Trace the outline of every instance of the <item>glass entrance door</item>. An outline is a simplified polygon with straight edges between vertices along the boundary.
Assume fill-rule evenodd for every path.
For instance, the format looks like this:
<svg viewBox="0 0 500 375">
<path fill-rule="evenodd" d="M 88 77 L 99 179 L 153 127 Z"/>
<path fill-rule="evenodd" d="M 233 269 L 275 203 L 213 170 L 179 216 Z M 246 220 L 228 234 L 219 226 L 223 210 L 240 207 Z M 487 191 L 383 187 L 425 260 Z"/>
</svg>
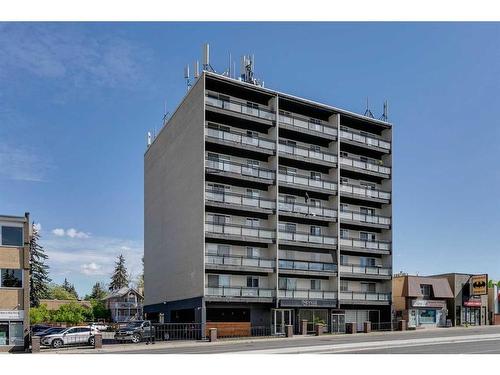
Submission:
<svg viewBox="0 0 500 375">
<path fill-rule="evenodd" d="M 281 335 L 285 334 L 286 325 L 293 325 L 293 310 L 289 309 L 273 309 L 273 335 Z"/>
<path fill-rule="evenodd" d="M 332 321 L 331 327 L 332 333 L 345 333 L 345 315 L 343 314 L 332 314 L 331 317 L 331 323 Z"/>
</svg>

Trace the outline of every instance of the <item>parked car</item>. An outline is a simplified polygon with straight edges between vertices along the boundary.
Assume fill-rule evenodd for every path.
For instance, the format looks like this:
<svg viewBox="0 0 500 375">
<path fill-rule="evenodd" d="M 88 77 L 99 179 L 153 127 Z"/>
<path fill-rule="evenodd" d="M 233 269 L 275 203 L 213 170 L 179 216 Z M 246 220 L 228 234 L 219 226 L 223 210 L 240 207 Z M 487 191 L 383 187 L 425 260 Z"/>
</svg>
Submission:
<svg viewBox="0 0 500 375">
<path fill-rule="evenodd" d="M 32 336 L 37 336 L 41 338 L 46 336 L 59 333 L 66 329 L 67 328 L 61 327 L 51 327 L 47 329 L 36 333 Z"/>
<path fill-rule="evenodd" d="M 99 331 L 104 331 L 108 330 L 109 326 L 106 324 L 102 322 L 92 322 L 88 324 L 90 325 L 88 326 L 93 327 Z"/>
<path fill-rule="evenodd" d="M 53 327 L 48 325 L 42 324 L 34 324 L 36 325 L 31 326 L 31 334 L 34 335 L 35 335 L 40 332 L 47 330 L 48 329 Z"/>
<path fill-rule="evenodd" d="M 46 346 L 50 346 L 54 348 L 59 348 L 65 345 L 71 345 L 82 344 L 95 345 L 95 335 L 98 331 L 94 328 L 90 327 L 70 327 L 58 333 L 54 334 L 48 335 L 42 338 L 41 344 Z"/>
<path fill-rule="evenodd" d="M 134 321 L 128 322 L 126 326 L 120 328 L 115 334 L 115 340 L 120 341 L 130 341 L 133 343 L 138 343 L 145 339 L 152 339 L 154 336 L 154 328 L 149 320 L 144 321 L 140 320 L 141 321 Z"/>
</svg>

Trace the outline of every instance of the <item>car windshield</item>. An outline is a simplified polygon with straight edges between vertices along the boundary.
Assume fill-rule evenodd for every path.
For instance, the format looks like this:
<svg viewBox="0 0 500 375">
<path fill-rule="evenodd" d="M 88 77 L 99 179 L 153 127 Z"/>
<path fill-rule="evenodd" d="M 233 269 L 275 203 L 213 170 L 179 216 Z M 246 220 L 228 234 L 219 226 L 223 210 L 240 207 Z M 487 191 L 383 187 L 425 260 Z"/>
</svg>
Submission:
<svg viewBox="0 0 500 375">
<path fill-rule="evenodd" d="M 130 322 L 127 324 L 127 328 L 136 328 L 141 326 L 143 322 Z"/>
<path fill-rule="evenodd" d="M 41 334 L 47 335 L 50 334 L 54 334 L 62 331 L 64 329 L 59 327 L 53 327 L 55 328 L 50 328 L 46 330 L 41 332 Z"/>
</svg>

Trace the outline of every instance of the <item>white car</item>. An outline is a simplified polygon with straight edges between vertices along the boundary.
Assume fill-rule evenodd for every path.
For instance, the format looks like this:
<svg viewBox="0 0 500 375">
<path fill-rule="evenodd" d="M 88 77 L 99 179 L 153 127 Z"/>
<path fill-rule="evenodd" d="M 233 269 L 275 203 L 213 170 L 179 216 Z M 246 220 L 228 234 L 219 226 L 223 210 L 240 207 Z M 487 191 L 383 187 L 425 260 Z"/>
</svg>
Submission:
<svg viewBox="0 0 500 375">
<path fill-rule="evenodd" d="M 80 326 L 78 327 L 71 327 L 66 329 L 59 333 L 51 335 L 48 335 L 42 338 L 41 344 L 46 346 L 50 346 L 54 348 L 59 348 L 65 345 L 75 345 L 82 344 L 95 345 L 95 334 L 98 333 L 97 329 L 87 326 Z"/>
<path fill-rule="evenodd" d="M 106 331 L 109 327 L 109 326 L 102 322 L 91 322 L 93 323 L 89 323 L 89 326 L 98 330 L 99 331 Z"/>
</svg>

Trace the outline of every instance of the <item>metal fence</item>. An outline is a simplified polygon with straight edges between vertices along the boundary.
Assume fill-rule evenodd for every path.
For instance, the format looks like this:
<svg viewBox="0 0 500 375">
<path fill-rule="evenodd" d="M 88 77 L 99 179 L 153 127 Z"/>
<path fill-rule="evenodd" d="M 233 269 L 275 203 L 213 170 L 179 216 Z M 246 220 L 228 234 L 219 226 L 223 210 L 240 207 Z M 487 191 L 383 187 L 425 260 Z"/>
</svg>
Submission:
<svg viewBox="0 0 500 375">
<path fill-rule="evenodd" d="M 201 323 L 158 323 L 153 325 L 155 334 L 155 339 L 159 341 L 184 340 L 200 340 L 204 338 L 203 331 L 203 327 Z"/>
<path fill-rule="evenodd" d="M 381 322 L 375 323 L 377 322 L 372 322 L 371 325 L 371 330 L 374 331 L 397 331 L 398 329 L 398 324 L 395 322 Z"/>
</svg>

